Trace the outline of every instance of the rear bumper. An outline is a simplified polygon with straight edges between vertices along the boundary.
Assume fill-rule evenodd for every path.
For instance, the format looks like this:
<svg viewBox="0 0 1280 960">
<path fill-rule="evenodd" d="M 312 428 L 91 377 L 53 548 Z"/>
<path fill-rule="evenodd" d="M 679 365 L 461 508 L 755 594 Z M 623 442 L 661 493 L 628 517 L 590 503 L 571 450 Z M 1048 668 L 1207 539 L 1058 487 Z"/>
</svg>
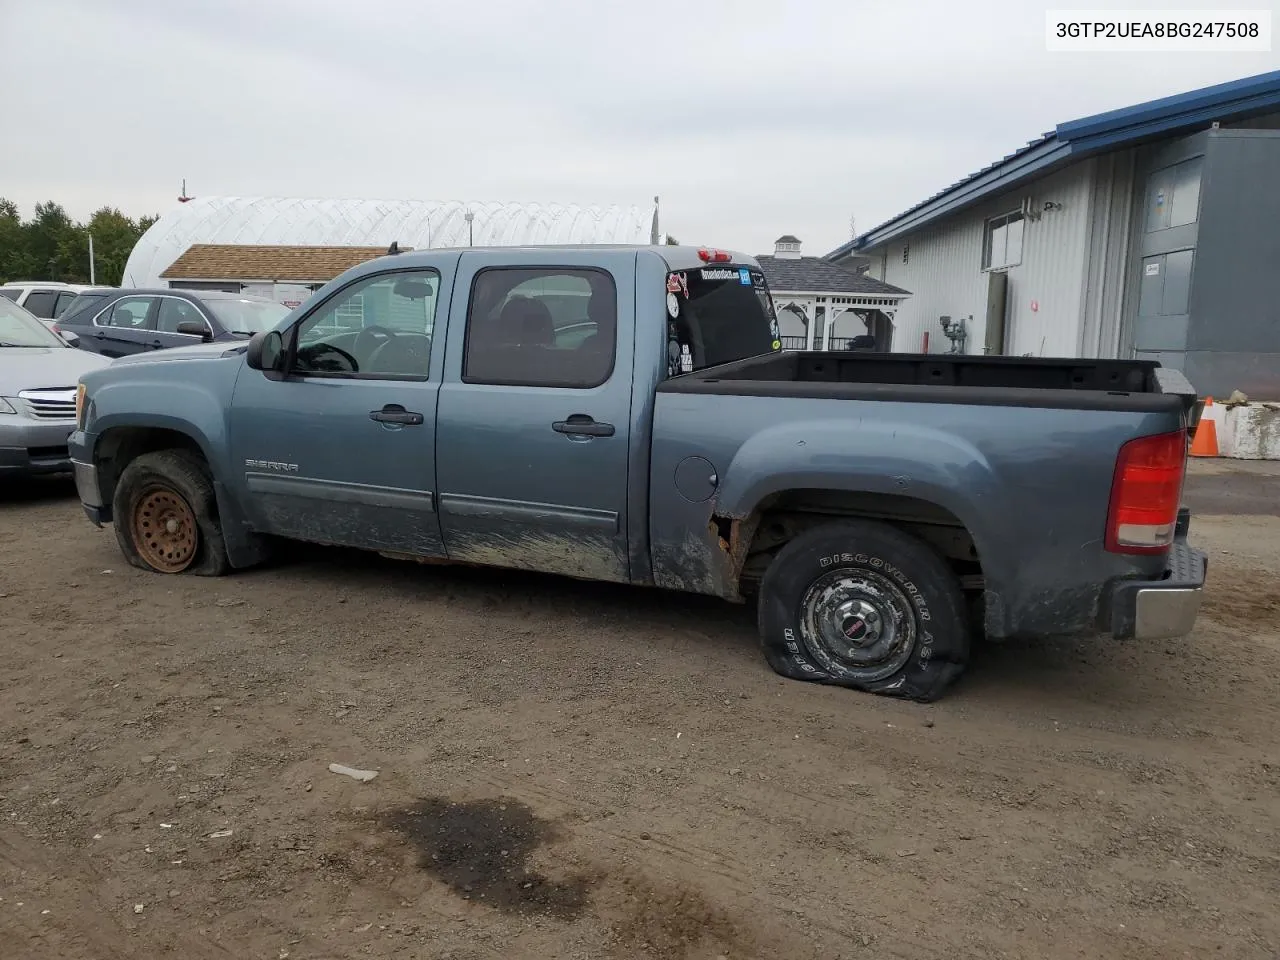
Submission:
<svg viewBox="0 0 1280 960">
<path fill-rule="evenodd" d="M 1111 634 L 1118 639 L 1154 640 L 1185 636 L 1193 629 L 1200 608 L 1207 569 L 1207 555 L 1191 547 L 1184 538 L 1178 538 L 1170 551 L 1163 576 L 1155 581 L 1126 580 L 1113 585 L 1111 600 Z"/>
</svg>

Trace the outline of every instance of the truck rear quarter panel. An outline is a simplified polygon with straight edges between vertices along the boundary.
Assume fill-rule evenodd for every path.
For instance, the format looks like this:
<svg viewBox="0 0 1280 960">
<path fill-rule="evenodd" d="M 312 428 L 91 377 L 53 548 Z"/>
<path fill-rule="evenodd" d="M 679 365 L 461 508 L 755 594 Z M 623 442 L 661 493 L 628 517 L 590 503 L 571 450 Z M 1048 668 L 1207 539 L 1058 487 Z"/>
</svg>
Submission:
<svg viewBox="0 0 1280 960">
<path fill-rule="evenodd" d="M 743 520 L 773 495 L 784 491 L 829 490 L 912 497 L 948 511 L 969 531 L 978 552 L 987 591 L 987 630 L 993 636 L 1077 634 L 1097 625 L 1102 585 L 1117 577 L 1159 575 L 1162 557 L 1126 557 L 1104 552 L 1103 539 L 1116 455 L 1121 445 L 1136 436 L 1176 430 L 1180 424 L 1179 414 L 981 405 L 740 396 L 658 392 L 655 410 L 650 488 L 650 538 L 656 585 L 737 599 L 737 568 L 743 558 L 724 544 L 717 519 Z M 689 457 L 703 457 L 712 465 L 717 482 L 710 499 L 692 503 L 675 485 L 676 468 Z"/>
</svg>

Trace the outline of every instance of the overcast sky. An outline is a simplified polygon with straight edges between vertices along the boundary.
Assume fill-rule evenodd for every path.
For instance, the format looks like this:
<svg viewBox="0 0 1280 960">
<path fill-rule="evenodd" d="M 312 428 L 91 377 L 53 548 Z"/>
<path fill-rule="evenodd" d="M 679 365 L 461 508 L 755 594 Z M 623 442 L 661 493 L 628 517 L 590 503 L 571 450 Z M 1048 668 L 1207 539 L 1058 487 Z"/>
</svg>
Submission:
<svg viewBox="0 0 1280 960">
<path fill-rule="evenodd" d="M 1045 52 L 1044 5 L 1018 0 L 807 0 L 668 2 L 664 0 L 424 0 L 367 4 L 339 0 L 0 0 L 0 195 L 17 201 L 27 216 L 37 200 L 58 200 L 78 219 L 107 203 L 135 216 L 172 207 L 184 176 L 192 195 L 262 195 L 645 204 L 661 195 L 664 228 L 684 240 L 766 253 L 779 233 L 797 233 L 807 253 L 823 253 L 848 238 L 851 215 L 861 232 L 1066 120 L 1280 67 L 1278 54 L 1078 54 Z"/>
</svg>

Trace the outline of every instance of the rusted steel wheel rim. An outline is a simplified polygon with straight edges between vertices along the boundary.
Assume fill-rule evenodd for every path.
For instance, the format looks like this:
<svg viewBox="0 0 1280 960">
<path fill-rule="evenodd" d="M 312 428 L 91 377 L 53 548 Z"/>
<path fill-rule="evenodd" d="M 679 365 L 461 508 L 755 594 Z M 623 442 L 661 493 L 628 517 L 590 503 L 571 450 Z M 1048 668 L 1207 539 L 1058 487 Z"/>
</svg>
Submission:
<svg viewBox="0 0 1280 960">
<path fill-rule="evenodd" d="M 142 559 L 155 569 L 167 573 L 179 573 L 188 567 L 195 558 L 198 544 L 198 528 L 193 511 L 184 498 L 172 490 L 161 488 L 154 488 L 145 492 L 135 504 L 131 523 L 134 543 Z"/>
</svg>

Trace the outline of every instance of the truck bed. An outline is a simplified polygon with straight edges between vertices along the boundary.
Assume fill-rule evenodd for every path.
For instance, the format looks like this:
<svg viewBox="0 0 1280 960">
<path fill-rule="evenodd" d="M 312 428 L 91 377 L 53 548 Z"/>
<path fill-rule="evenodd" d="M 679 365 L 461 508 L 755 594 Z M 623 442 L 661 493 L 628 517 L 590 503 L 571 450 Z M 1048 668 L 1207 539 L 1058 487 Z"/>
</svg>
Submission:
<svg viewBox="0 0 1280 960">
<path fill-rule="evenodd" d="M 659 392 L 834 398 L 967 404 L 1156 411 L 1181 405 L 1189 410 L 1195 403 L 1195 391 L 1181 374 L 1151 361 L 838 352 L 794 352 L 771 353 L 669 379 L 660 385 Z"/>
</svg>

